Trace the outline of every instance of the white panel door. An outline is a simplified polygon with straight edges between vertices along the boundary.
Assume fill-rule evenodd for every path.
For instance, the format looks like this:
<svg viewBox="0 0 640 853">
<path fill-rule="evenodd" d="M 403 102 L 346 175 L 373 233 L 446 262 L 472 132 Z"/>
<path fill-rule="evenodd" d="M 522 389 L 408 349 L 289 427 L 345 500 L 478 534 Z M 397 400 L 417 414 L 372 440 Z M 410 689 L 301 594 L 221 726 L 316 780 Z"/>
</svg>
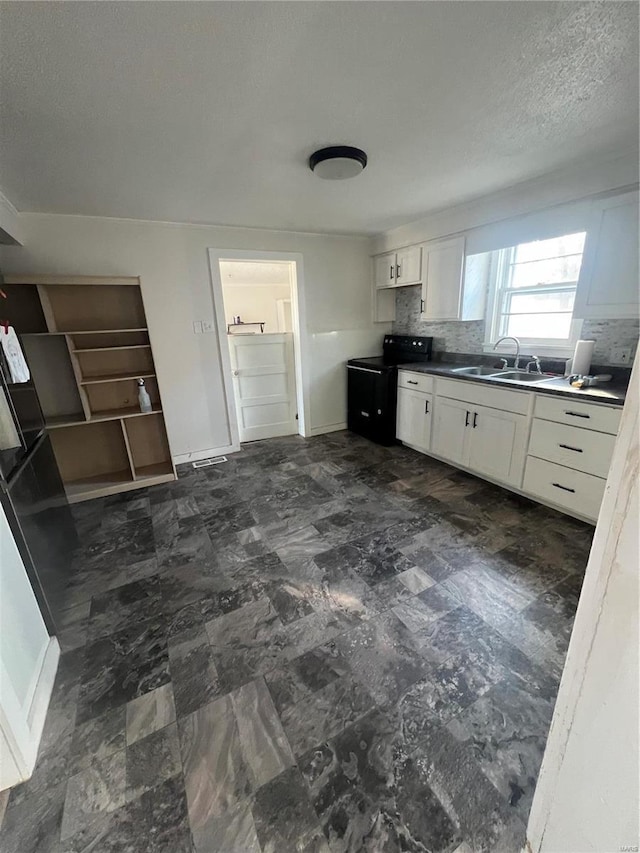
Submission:
<svg viewBox="0 0 640 853">
<path fill-rule="evenodd" d="M 229 341 L 232 372 L 240 441 L 244 442 L 297 433 L 295 373 L 294 369 L 293 336 L 286 333 L 268 334 L 252 335 L 229 335 Z"/>
<path fill-rule="evenodd" d="M 433 403 L 433 395 L 400 387 L 397 394 L 397 414 L 396 437 L 404 443 L 424 452 L 428 452 L 430 448 L 430 443 Z"/>
<path fill-rule="evenodd" d="M 435 401 L 434 422 L 432 444 L 432 452 L 459 465 L 467 465 L 468 447 L 468 428 L 472 414 L 470 404 L 438 396 Z"/>
<path fill-rule="evenodd" d="M 523 415 L 483 407 L 475 406 L 472 412 L 469 431 L 469 456 L 467 465 L 472 470 L 505 483 L 520 487 L 525 463 L 527 418 Z"/>
<path fill-rule="evenodd" d="M 456 320 L 460 318 L 462 305 L 462 291 L 465 242 L 464 238 L 455 238 L 424 246 L 426 270 L 425 281 L 423 285 L 423 319 L 447 319 Z"/>
</svg>

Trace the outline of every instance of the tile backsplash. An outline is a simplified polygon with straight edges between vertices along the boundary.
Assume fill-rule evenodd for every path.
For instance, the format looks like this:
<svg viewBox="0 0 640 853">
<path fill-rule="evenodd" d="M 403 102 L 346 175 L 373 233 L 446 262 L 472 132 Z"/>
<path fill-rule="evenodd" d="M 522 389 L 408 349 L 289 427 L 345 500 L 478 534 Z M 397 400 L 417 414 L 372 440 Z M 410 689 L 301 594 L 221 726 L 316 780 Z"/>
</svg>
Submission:
<svg viewBox="0 0 640 853">
<path fill-rule="evenodd" d="M 441 351 L 471 353 L 482 353 L 485 331 L 485 321 L 439 321 L 425 322 L 420 319 L 421 295 L 421 285 L 410 287 L 399 288 L 396 293 L 396 319 L 393 324 L 393 332 L 399 334 L 429 335 L 434 338 L 434 351 Z M 584 320 L 581 335 L 582 339 L 596 340 L 593 359 L 594 363 L 605 364 L 613 363 L 610 354 L 612 348 L 622 347 L 631 349 L 631 363 L 634 357 L 640 333 L 640 321 L 637 317 L 611 320 Z"/>
</svg>

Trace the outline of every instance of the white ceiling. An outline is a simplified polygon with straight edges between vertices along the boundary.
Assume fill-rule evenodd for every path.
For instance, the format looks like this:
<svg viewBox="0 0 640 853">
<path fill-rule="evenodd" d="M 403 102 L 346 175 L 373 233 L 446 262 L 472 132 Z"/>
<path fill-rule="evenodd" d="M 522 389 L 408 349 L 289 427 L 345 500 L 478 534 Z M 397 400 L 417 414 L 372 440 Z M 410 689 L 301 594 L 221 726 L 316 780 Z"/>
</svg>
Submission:
<svg viewBox="0 0 640 853">
<path fill-rule="evenodd" d="M 635 148 L 638 135 L 638 4 L 623 2 L 474 2 L 100 2 L 0 2 L 0 187 L 18 209 L 329 232 L 371 233 L 409 221 L 423 214 L 579 162 Z M 369 166 L 360 177 L 348 182 L 322 182 L 306 168 L 307 158 L 318 146 L 351 143 L 369 152 Z"/>
</svg>

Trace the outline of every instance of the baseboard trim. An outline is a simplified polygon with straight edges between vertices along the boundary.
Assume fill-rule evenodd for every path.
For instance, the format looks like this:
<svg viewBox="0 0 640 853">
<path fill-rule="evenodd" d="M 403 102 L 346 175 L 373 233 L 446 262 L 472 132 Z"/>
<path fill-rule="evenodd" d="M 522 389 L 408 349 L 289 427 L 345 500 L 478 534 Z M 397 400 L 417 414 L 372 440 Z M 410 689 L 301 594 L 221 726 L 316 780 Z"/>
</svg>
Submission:
<svg viewBox="0 0 640 853">
<path fill-rule="evenodd" d="M 321 426 L 312 428 L 309 433 L 307 437 L 312 437 L 333 432 L 341 431 L 347 429 L 347 425 L 345 421 L 341 423 Z"/>
<path fill-rule="evenodd" d="M 237 452 L 241 449 L 239 444 L 235 445 L 230 445 L 182 454 L 173 456 L 173 460 L 175 465 L 185 464 L 191 462 L 200 461 L 207 458 L 219 456 Z"/>
</svg>

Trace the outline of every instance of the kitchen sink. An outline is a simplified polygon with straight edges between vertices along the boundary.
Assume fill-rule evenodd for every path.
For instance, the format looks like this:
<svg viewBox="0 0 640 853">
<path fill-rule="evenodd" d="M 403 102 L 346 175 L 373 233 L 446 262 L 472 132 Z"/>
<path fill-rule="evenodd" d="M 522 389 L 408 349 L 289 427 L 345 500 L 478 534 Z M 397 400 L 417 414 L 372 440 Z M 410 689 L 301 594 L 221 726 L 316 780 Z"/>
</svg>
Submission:
<svg viewBox="0 0 640 853">
<path fill-rule="evenodd" d="M 526 372 L 527 371 L 514 370 L 495 373 L 493 374 L 494 378 L 507 381 L 528 382 L 533 383 L 547 381 L 552 377 L 544 377 L 539 374 Z"/>
<path fill-rule="evenodd" d="M 457 373 L 465 375 L 486 376 L 493 376 L 500 373 L 499 369 L 485 366 L 472 366 L 470 367 L 464 367 L 452 369 L 451 373 Z"/>
</svg>

